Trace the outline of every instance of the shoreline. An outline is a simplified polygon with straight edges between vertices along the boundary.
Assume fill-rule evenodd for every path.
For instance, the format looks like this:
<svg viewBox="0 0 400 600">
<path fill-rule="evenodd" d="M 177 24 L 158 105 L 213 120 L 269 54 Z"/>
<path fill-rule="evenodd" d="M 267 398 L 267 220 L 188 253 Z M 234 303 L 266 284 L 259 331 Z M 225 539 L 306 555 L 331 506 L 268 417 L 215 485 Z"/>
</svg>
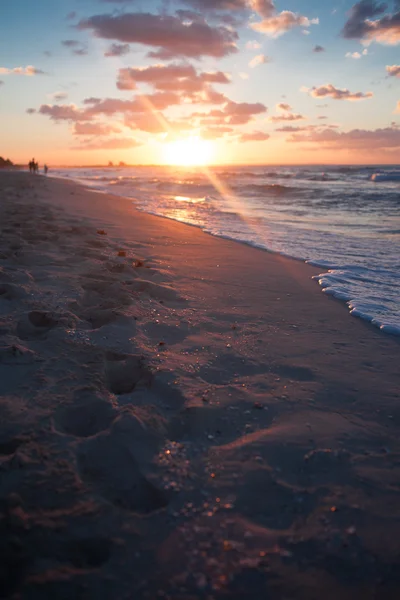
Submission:
<svg viewBox="0 0 400 600">
<path fill-rule="evenodd" d="M 344 303 L 323 295 L 311 278 L 317 269 L 298 260 L 207 234 L 197 227 L 135 210 L 131 199 L 95 192 L 74 182 L 19 173 L 0 174 L 0 506 L 0 556 L 5 567 L 0 576 L 0 584 L 10 600 L 32 600 L 50 597 L 166 599 L 258 600 L 265 597 L 304 600 L 354 600 L 355 596 L 371 600 L 397 599 L 400 589 L 399 459 L 400 455 L 399 340 L 358 319 L 351 318 Z"/>
<path fill-rule="evenodd" d="M 199 225 L 159 214 L 155 212 L 143 210 L 137 206 L 135 198 L 123 195 L 113 194 L 104 190 L 92 188 L 88 185 L 75 180 L 60 176 L 56 176 L 52 179 L 57 179 L 75 184 L 95 193 L 104 194 L 111 197 L 131 201 L 135 209 L 139 212 L 160 218 L 165 218 L 181 224 L 199 229 L 206 234 L 221 239 L 230 241 L 292 260 L 299 262 L 316 269 L 316 271 L 312 277 L 320 288 L 320 291 L 328 297 L 332 297 L 346 306 L 351 316 L 371 325 L 385 335 L 396 336 L 400 336 L 400 325 L 394 325 L 391 323 L 383 322 L 372 315 L 361 312 L 357 307 L 351 306 L 353 300 L 351 296 L 344 298 L 343 292 L 337 293 L 334 289 L 332 292 L 331 286 L 326 283 L 323 285 L 324 276 L 332 270 L 340 268 L 336 266 L 329 266 L 325 264 L 319 263 L 317 259 L 306 259 L 270 249 L 262 245 L 221 234 L 215 234 Z"/>
</svg>

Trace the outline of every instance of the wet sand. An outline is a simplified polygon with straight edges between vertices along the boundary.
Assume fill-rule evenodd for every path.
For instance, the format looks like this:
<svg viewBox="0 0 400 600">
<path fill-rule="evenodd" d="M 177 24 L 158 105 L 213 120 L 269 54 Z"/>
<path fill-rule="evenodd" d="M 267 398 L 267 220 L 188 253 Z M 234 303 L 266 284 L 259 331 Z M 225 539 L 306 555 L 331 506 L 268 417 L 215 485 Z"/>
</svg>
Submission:
<svg viewBox="0 0 400 600">
<path fill-rule="evenodd" d="M 4 597 L 27 600 L 44 598 L 212 600 L 233 599 L 397 599 L 400 594 L 400 341 L 351 316 L 344 305 L 322 293 L 311 277 L 319 271 L 299 262 L 207 235 L 199 229 L 135 211 L 132 201 L 96 193 L 68 182 L 21 173 L 0 173 L 0 584 Z"/>
</svg>

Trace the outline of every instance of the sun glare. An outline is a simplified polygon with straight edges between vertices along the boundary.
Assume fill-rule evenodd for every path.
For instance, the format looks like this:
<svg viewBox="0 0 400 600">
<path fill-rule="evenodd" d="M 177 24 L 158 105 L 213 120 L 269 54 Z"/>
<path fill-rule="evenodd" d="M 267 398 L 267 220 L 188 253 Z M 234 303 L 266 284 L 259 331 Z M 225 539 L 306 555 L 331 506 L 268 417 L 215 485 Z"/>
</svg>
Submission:
<svg viewBox="0 0 400 600">
<path fill-rule="evenodd" d="M 209 164 L 212 162 L 214 154 L 214 146 L 212 142 L 204 140 L 199 137 L 191 137 L 185 139 L 177 140 L 164 144 L 164 160 L 166 164 L 180 166 L 204 166 Z"/>
</svg>

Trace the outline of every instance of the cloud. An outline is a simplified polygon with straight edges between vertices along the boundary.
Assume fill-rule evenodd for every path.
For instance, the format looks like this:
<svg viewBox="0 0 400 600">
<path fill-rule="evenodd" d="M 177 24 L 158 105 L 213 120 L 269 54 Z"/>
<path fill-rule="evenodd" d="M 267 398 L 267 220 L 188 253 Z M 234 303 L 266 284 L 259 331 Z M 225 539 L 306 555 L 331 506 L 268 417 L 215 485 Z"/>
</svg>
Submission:
<svg viewBox="0 0 400 600">
<path fill-rule="evenodd" d="M 309 131 L 310 127 L 315 128 L 312 126 L 283 126 L 274 130 L 276 131 L 274 132 L 291 133 L 295 133 L 305 131 Z"/>
<path fill-rule="evenodd" d="M 43 115 L 49 116 L 50 119 L 57 122 L 62 121 L 70 121 L 85 120 L 81 112 L 76 105 L 72 104 L 66 105 L 54 105 L 44 104 L 40 106 L 40 107 L 38 112 Z"/>
<path fill-rule="evenodd" d="M 202 130 L 201 135 L 202 139 L 211 140 L 217 139 L 226 135 L 234 132 L 234 129 L 232 127 L 224 126 L 212 126 Z"/>
<path fill-rule="evenodd" d="M 246 44 L 246 49 L 249 50 L 257 50 L 261 48 L 262 46 L 260 43 L 254 40 L 250 41 L 249 40 Z"/>
<path fill-rule="evenodd" d="M 68 40 L 64 40 L 60 43 L 66 48 L 71 49 L 72 53 L 78 56 L 83 56 L 88 54 L 87 46 L 83 43 L 77 40 L 71 39 L 66 39 Z"/>
<path fill-rule="evenodd" d="M 255 30 L 275 38 L 280 36 L 292 29 L 296 27 L 309 27 L 320 23 L 318 18 L 312 19 L 290 11 L 282 11 L 282 12 L 273 16 L 264 19 L 260 22 L 254 23 L 251 24 L 251 28 Z"/>
<path fill-rule="evenodd" d="M 72 48 L 82 45 L 80 44 L 82 43 L 77 40 L 67 39 L 69 40 L 65 40 L 61 41 L 61 44 L 66 47 L 68 48 Z"/>
<path fill-rule="evenodd" d="M 95 139 L 87 140 L 83 143 L 79 145 L 71 147 L 76 150 L 105 150 L 124 149 L 128 149 L 136 147 L 142 144 L 132 138 L 108 138 L 101 140 Z"/>
<path fill-rule="evenodd" d="M 306 143 L 314 145 L 318 148 L 334 150 L 357 150 L 369 152 L 380 150 L 400 148 L 400 129 L 394 127 L 382 128 L 384 129 L 369 130 L 355 129 L 348 132 L 332 131 L 334 130 L 326 128 L 321 131 L 316 131 L 305 134 L 293 134 L 287 141 L 294 143 Z"/>
<path fill-rule="evenodd" d="M 101 101 L 101 99 L 96 97 L 90 97 L 83 100 L 83 104 L 87 105 L 87 104 L 91 105 L 92 104 L 99 104 Z"/>
<path fill-rule="evenodd" d="M 231 81 L 229 76 L 225 73 L 221 71 L 203 72 L 199 72 L 191 65 L 187 63 L 177 64 L 173 63 L 166 65 L 162 64 L 145 67 L 123 68 L 118 71 L 117 87 L 122 90 L 132 90 L 137 88 L 138 84 L 143 83 L 149 85 L 154 89 L 161 92 L 172 92 L 179 95 L 181 102 L 221 104 L 227 102 L 226 96 L 212 88 L 211 84 L 229 84 Z"/>
<path fill-rule="evenodd" d="M 45 75 L 46 73 L 42 70 L 35 67 L 31 65 L 24 67 L 13 67 L 15 68 L 0 67 L 0 75 L 22 75 L 26 76 Z"/>
<path fill-rule="evenodd" d="M 268 63 L 270 59 L 265 55 L 263 54 L 262 54 L 255 56 L 249 63 L 249 67 L 251 68 L 255 68 L 260 65 Z"/>
<path fill-rule="evenodd" d="M 3 85 L 4 85 L 4 81 L 0 80 L 0 86 Z"/>
<path fill-rule="evenodd" d="M 368 53 L 368 49 L 365 48 L 361 53 L 356 51 L 357 52 L 350 53 L 352 52 L 347 52 L 345 56 L 346 58 L 350 58 L 358 60 L 362 58 L 362 56 L 366 56 Z"/>
<path fill-rule="evenodd" d="M 55 92 L 51 94 L 49 94 L 49 96 L 52 100 L 57 101 L 64 100 L 68 97 L 68 93 L 67 92 L 59 91 L 60 92 Z"/>
<path fill-rule="evenodd" d="M 249 74 L 245 72 L 239 72 L 238 74 L 241 79 L 244 80 L 248 80 L 249 78 Z"/>
<path fill-rule="evenodd" d="M 395 108 L 394 114 L 400 114 L 400 99 L 397 103 L 396 110 Z"/>
<path fill-rule="evenodd" d="M 315 45 L 317 46 L 314 46 L 313 51 L 315 53 L 322 53 L 326 51 L 326 50 L 323 46 L 319 45 Z"/>
<path fill-rule="evenodd" d="M 71 12 L 66 15 L 66 20 L 72 20 L 76 18 L 77 15 L 78 14 L 74 11 Z"/>
<path fill-rule="evenodd" d="M 349 39 L 361 39 L 367 34 L 369 27 L 368 23 L 370 18 L 381 14 L 385 12 L 387 8 L 386 4 L 376 2 L 375 0 L 362 0 L 354 4 L 349 13 L 349 17 L 342 31 L 342 37 Z"/>
<path fill-rule="evenodd" d="M 268 110 L 266 106 L 260 103 L 237 103 L 229 100 L 222 109 L 214 109 L 208 112 L 197 112 L 192 114 L 192 118 L 200 119 L 200 125 L 209 126 L 244 125 L 252 121 L 255 116 L 265 113 Z"/>
<path fill-rule="evenodd" d="M 229 101 L 223 109 L 223 113 L 226 118 L 228 123 L 232 125 L 240 125 L 249 123 L 253 118 L 254 116 L 259 115 L 264 113 L 268 110 L 266 106 L 260 103 L 245 103 L 247 102 L 239 103 Z"/>
<path fill-rule="evenodd" d="M 393 65 L 389 66 L 386 66 L 386 70 L 389 76 L 392 77 L 396 77 L 400 78 L 400 65 Z"/>
<path fill-rule="evenodd" d="M 239 35 L 231 29 L 221 26 L 212 27 L 206 23 L 194 22 L 187 24 L 176 16 L 158 15 L 147 13 L 126 13 L 121 15 L 96 15 L 80 21 L 78 25 L 79 30 L 92 29 L 96 37 L 115 40 L 125 43 L 135 43 L 156 48 L 158 50 L 148 53 L 152 58 L 170 59 L 176 57 L 183 57 L 200 58 L 204 56 L 210 56 L 220 58 L 237 52 L 236 42 Z"/>
<path fill-rule="evenodd" d="M 74 126 L 73 133 L 76 135 L 96 135 L 100 136 L 104 135 L 108 135 L 112 133 L 120 133 L 120 129 L 114 126 L 100 123 L 76 122 Z"/>
<path fill-rule="evenodd" d="M 27 110 L 26 108 L 26 113 L 28 114 L 32 114 L 36 113 L 36 109 L 32 108 L 28 108 Z"/>
<path fill-rule="evenodd" d="M 129 53 L 130 52 L 130 48 L 129 44 L 121 44 L 113 43 L 104 54 L 105 57 L 116 57 L 123 56 Z"/>
<path fill-rule="evenodd" d="M 240 136 L 240 142 L 246 143 L 247 142 L 261 141 L 265 141 L 269 139 L 271 135 L 258 131 L 254 131 L 256 132 L 249 133 L 245 133 Z"/>
<path fill-rule="evenodd" d="M 292 111 L 292 107 L 289 104 L 285 103 L 280 103 L 276 105 L 276 109 L 279 111 L 288 112 Z"/>
<path fill-rule="evenodd" d="M 174 64 L 166 65 L 160 64 L 147 67 L 123 68 L 118 71 L 117 87 L 122 90 L 131 90 L 137 88 L 137 83 L 146 83 L 151 85 L 157 89 L 169 89 L 173 88 L 176 92 L 189 89 L 197 91 L 201 90 L 203 86 L 203 82 L 198 78 L 196 69 L 192 65 L 186 64 Z"/>
<path fill-rule="evenodd" d="M 327 84 L 317 87 L 312 87 L 311 89 L 305 88 L 301 88 L 301 91 L 309 93 L 312 97 L 317 98 L 321 98 L 330 97 L 336 100 L 340 100 L 357 101 L 372 98 L 374 93 L 370 92 L 362 93 L 364 92 L 351 92 L 347 89 L 343 89 L 337 88 L 331 84 Z"/>
<path fill-rule="evenodd" d="M 158 92 L 153 94 L 136 96 L 133 100 L 127 100 L 108 98 L 104 99 L 99 102 L 93 103 L 81 113 L 79 120 L 85 120 L 96 115 L 106 115 L 110 116 L 119 113 L 143 113 L 166 109 L 172 106 L 180 104 L 181 100 L 180 96 L 172 92 Z"/>
<path fill-rule="evenodd" d="M 270 122 L 274 122 L 297 121 L 304 120 L 307 118 L 303 116 L 304 115 L 293 113 L 288 113 L 276 116 L 271 116 L 269 119 Z"/>
<path fill-rule="evenodd" d="M 349 13 L 349 17 L 342 31 L 342 36 L 347 39 L 360 39 L 369 42 L 374 41 L 388 45 L 396 45 L 400 43 L 400 3 L 396 0 L 395 3 L 395 12 L 391 14 L 383 14 L 388 10 L 388 5 L 374 0 L 361 0 L 354 5 Z M 373 17 L 377 17 L 383 15 L 379 18 L 373 20 Z"/>
</svg>

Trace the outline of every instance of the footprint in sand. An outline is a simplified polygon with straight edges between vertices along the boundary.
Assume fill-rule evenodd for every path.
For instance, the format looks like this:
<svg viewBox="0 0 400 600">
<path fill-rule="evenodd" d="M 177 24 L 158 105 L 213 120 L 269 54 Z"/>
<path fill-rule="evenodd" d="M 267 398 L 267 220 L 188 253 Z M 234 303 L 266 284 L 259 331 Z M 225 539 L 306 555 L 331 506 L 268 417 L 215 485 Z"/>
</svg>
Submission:
<svg viewBox="0 0 400 600">
<path fill-rule="evenodd" d="M 17 326 L 17 335 L 22 339 L 28 339 L 32 336 L 42 335 L 47 332 L 58 324 L 58 321 L 51 314 L 51 313 L 38 310 L 33 310 L 21 318 Z"/>
<path fill-rule="evenodd" d="M 78 456 L 78 462 L 82 478 L 90 485 L 95 487 L 104 497 L 118 507 L 142 514 L 148 514 L 165 507 L 168 503 L 165 493 L 145 477 L 139 464 L 137 457 L 142 457 L 149 439 L 146 429 L 140 421 L 133 416 L 121 427 L 116 426 L 109 432 L 91 438 L 81 447 Z M 151 440 L 150 445 L 154 444 Z"/>
<path fill-rule="evenodd" d="M 172 288 L 168 286 L 155 283 L 154 282 L 142 279 L 137 279 L 132 281 L 130 285 L 131 290 L 137 292 L 146 294 L 152 298 L 157 300 L 177 302 L 184 302 L 184 299 L 180 297 L 178 293 Z"/>
<path fill-rule="evenodd" d="M 99 329 L 102 327 L 112 323 L 122 316 L 122 313 L 116 310 L 108 309 L 90 309 L 85 311 L 80 314 L 81 318 L 88 322 L 93 330 Z"/>
<path fill-rule="evenodd" d="M 314 381 L 316 377 L 314 372 L 311 369 L 304 367 L 292 365 L 275 365 L 273 368 L 273 372 L 278 375 L 283 377 L 297 381 Z"/>
<path fill-rule="evenodd" d="M 150 383 L 152 379 L 152 373 L 144 364 L 143 358 L 139 356 L 119 353 L 108 351 L 105 355 L 105 376 L 108 389 L 113 393 L 118 395 L 127 394 L 133 391 L 139 383 Z"/>
<path fill-rule="evenodd" d="M 32 364 L 35 360 L 35 353 L 29 349 L 24 347 L 20 345 L 16 345 L 0 346 L 0 364 L 9 365 L 19 365 Z"/>
<path fill-rule="evenodd" d="M 0 455 L 9 455 L 14 454 L 19 447 L 20 447 L 23 442 L 24 441 L 18 438 L 11 438 L 9 439 L 0 439 Z"/>
<path fill-rule="evenodd" d="M 60 408 L 56 413 L 54 421 L 56 429 L 61 432 L 78 437 L 89 437 L 94 435 L 109 428 L 112 423 L 118 415 L 117 409 L 109 401 L 99 398 L 95 398 L 87 402 Z"/>
<path fill-rule="evenodd" d="M 23 315 L 17 325 L 17 334 L 20 339 L 28 339 L 46 334 L 48 332 L 58 325 L 58 321 L 51 313 L 37 310 L 35 310 Z"/>
<path fill-rule="evenodd" d="M 0 283 L 0 299 L 9 300 L 9 301 L 14 300 L 25 297 L 27 295 L 25 290 L 21 286 L 15 285 L 11 283 Z"/>
<path fill-rule="evenodd" d="M 84 538 L 68 542 L 65 548 L 66 557 L 76 568 L 83 569 L 87 569 L 100 567 L 108 561 L 110 557 L 112 548 L 112 541 L 106 538 L 94 537 Z"/>
</svg>

